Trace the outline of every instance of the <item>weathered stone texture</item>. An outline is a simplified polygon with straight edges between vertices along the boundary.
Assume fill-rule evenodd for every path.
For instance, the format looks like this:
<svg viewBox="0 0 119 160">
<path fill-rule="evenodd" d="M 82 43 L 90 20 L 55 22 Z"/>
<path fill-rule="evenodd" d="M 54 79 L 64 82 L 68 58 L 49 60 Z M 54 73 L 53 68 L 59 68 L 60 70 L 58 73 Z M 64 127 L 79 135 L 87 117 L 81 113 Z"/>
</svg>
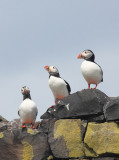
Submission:
<svg viewBox="0 0 119 160">
<path fill-rule="evenodd" d="M 101 158 L 94 158 L 91 160 L 119 160 L 119 158 L 113 157 L 105 157 Z"/>
<path fill-rule="evenodd" d="M 53 128 L 50 128 L 49 137 L 49 142 L 53 155 L 58 158 L 67 158 L 74 157 L 72 158 L 82 157 L 84 156 L 83 145 L 81 129 L 82 127 L 82 121 L 79 119 L 67 119 L 65 120 L 58 120 L 54 123 Z M 85 126 L 84 123 L 83 125 Z"/>
<path fill-rule="evenodd" d="M 113 99 L 113 100 L 108 102 L 104 107 L 104 114 L 107 121 L 110 121 L 119 120 L 119 98 L 117 99 Z"/>
<path fill-rule="evenodd" d="M 105 94 L 102 92 L 98 90 L 86 89 L 88 90 L 85 90 L 79 91 L 70 95 L 63 100 L 60 100 L 57 105 L 56 104 L 53 108 L 49 108 L 46 113 L 41 116 L 41 119 L 57 118 L 61 119 L 62 118 L 82 118 L 86 119 L 91 116 L 94 115 L 99 115 L 103 114 L 103 106 L 109 101 L 109 97 Z"/>
<path fill-rule="evenodd" d="M 119 125 L 114 122 L 106 122 L 104 123 L 88 123 L 87 131 L 84 139 L 85 147 L 85 155 L 90 157 L 94 157 L 102 155 L 110 154 L 111 155 L 115 154 L 119 154 Z"/>
<path fill-rule="evenodd" d="M 9 122 L 7 120 L 0 115 L 0 122 Z"/>
<path fill-rule="evenodd" d="M 41 132 L 41 134 L 38 130 L 26 129 L 23 130 L 21 129 L 14 130 L 16 129 L 12 129 L 10 130 L 5 130 L 4 132 L 0 132 L 0 160 L 36 160 L 46 160 L 50 153 L 50 149 L 47 140 L 47 136 L 46 134 Z"/>
</svg>

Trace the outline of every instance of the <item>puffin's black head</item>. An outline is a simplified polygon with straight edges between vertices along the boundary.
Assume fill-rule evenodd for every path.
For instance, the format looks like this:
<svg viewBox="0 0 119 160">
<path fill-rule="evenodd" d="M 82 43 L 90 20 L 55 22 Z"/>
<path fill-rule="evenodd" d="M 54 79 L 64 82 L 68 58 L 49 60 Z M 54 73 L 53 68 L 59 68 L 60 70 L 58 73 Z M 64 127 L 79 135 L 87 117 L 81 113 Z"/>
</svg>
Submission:
<svg viewBox="0 0 119 160">
<path fill-rule="evenodd" d="M 81 59 L 85 59 L 85 60 L 94 62 L 95 56 L 93 52 L 91 50 L 87 49 L 85 50 L 79 54 L 77 58 Z"/>
<path fill-rule="evenodd" d="M 45 66 L 44 68 L 48 71 L 50 75 L 56 76 L 59 77 L 59 73 L 58 69 L 54 66 Z"/>
<path fill-rule="evenodd" d="M 23 100 L 25 100 L 27 98 L 31 99 L 30 92 L 29 88 L 27 86 L 23 86 L 25 87 L 22 87 L 21 91 L 23 95 Z"/>
<path fill-rule="evenodd" d="M 22 87 L 21 91 L 23 95 L 27 95 L 30 94 L 30 91 L 28 87 L 27 86 L 23 86 L 25 87 Z"/>
</svg>

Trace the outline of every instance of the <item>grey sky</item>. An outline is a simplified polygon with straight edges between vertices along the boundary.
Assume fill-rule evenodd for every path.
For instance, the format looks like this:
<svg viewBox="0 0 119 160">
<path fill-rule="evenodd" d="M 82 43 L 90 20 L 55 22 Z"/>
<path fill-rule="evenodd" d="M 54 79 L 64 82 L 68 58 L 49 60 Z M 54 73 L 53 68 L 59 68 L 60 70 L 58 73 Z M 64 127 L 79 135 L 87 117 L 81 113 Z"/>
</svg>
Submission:
<svg viewBox="0 0 119 160">
<path fill-rule="evenodd" d="M 34 0 L 0 0 L 0 71 L 1 75 L 0 82 L 0 91 L 1 103 L 0 107 L 1 115 L 10 120 L 18 117 L 17 112 L 19 106 L 22 101 L 21 88 L 26 84 L 30 89 L 32 98 L 37 104 L 39 112 L 37 119 L 47 110 L 47 108 L 54 104 L 54 99 L 48 85 L 48 74 L 44 69 L 44 65 L 55 65 L 59 70 L 61 77 L 68 81 L 72 89 L 72 93 L 82 89 L 87 88 L 87 84 L 81 74 L 80 68 L 82 61 L 77 59 L 78 54 L 85 49 L 91 49 L 95 54 L 97 63 L 102 67 L 104 74 L 104 82 L 97 87 L 109 96 L 119 96 L 118 85 L 119 79 L 119 75 L 118 71 L 119 67 L 119 11 L 119 0 Z"/>
</svg>

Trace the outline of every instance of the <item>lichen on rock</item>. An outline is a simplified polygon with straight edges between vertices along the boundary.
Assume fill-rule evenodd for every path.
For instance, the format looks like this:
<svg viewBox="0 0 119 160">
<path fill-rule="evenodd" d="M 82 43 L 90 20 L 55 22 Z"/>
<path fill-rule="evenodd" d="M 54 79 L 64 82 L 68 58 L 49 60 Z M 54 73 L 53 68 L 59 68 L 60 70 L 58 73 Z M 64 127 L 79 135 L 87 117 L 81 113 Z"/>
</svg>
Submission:
<svg viewBox="0 0 119 160">
<path fill-rule="evenodd" d="M 54 125 L 54 130 L 53 134 L 52 141 L 50 141 L 51 149 L 54 155 L 55 156 L 59 158 L 68 158 L 72 157 L 77 158 L 75 157 L 80 157 L 84 156 L 83 145 L 81 131 L 81 120 L 79 119 L 67 119 L 65 120 L 57 120 Z M 65 152 L 62 154 L 60 154 L 61 149 L 62 150 Z M 60 145 L 60 144 L 62 144 L 61 148 Z"/>
<path fill-rule="evenodd" d="M 101 155 L 112 154 L 119 154 L 119 127 L 117 123 L 113 122 L 107 122 L 103 123 L 89 123 L 87 129 L 86 135 L 84 140 L 85 146 L 85 152 L 86 156 L 90 156 L 92 157 L 97 155 L 97 156 Z M 95 155 L 90 152 L 90 150 L 94 150 L 92 151 L 96 154 Z"/>
<path fill-rule="evenodd" d="M 32 159 L 34 156 L 33 149 L 32 145 L 31 145 L 27 142 L 23 141 L 22 143 L 24 147 L 23 150 L 23 160 L 32 160 Z"/>
<path fill-rule="evenodd" d="M 3 132 L 0 132 L 0 138 L 3 138 L 4 136 Z"/>
</svg>

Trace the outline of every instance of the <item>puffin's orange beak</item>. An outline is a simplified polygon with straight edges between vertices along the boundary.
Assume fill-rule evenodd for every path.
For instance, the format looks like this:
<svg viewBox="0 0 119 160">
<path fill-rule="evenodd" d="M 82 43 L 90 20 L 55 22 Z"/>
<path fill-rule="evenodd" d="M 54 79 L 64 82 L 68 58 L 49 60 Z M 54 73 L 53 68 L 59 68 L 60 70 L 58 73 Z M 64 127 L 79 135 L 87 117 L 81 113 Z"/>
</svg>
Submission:
<svg viewBox="0 0 119 160">
<path fill-rule="evenodd" d="M 45 68 L 44 66 L 45 70 L 49 71 L 49 66 L 45 66 Z"/>
<path fill-rule="evenodd" d="M 82 51 L 78 56 L 77 58 L 79 59 L 83 59 L 85 57 L 82 55 Z"/>
<path fill-rule="evenodd" d="M 24 89 L 24 93 L 27 93 L 27 91 L 28 90 Z"/>
</svg>

